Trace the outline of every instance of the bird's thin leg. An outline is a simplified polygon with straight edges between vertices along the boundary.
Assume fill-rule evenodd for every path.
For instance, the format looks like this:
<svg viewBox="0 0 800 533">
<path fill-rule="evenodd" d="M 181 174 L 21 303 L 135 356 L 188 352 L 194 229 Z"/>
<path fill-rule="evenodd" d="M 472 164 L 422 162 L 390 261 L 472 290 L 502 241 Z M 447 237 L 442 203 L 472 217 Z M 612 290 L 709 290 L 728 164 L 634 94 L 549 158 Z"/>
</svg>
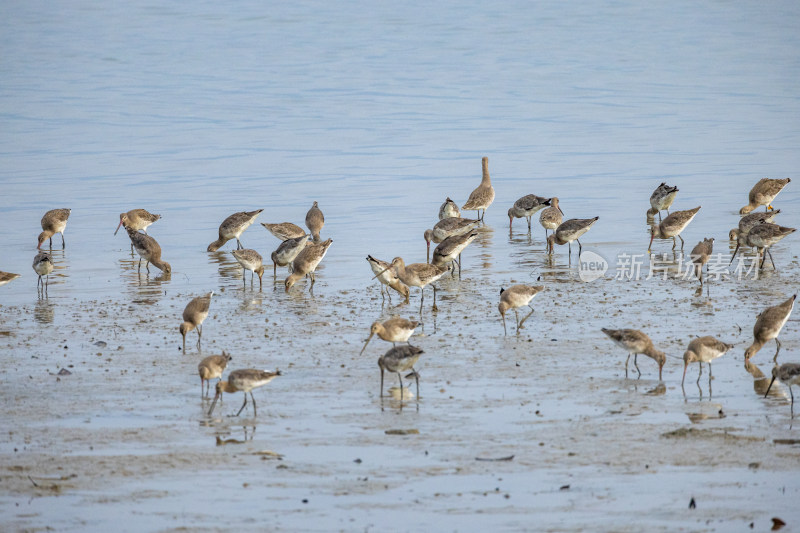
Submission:
<svg viewBox="0 0 800 533">
<path fill-rule="evenodd" d="M 519 322 L 519 317 L 517 309 L 516 308 L 514 309 L 516 321 L 516 333 L 519 334 L 520 323 Z"/>
<path fill-rule="evenodd" d="M 577 244 L 578 242 L 579 248 L 579 254 L 578 252 L 579 259 L 582 252 L 582 246 L 579 240 L 580 239 L 576 239 Z"/>
<path fill-rule="evenodd" d="M 526 217 L 528 225 L 528 230 L 530 234 L 531 228 L 531 216 L 528 216 Z"/>
<path fill-rule="evenodd" d="M 241 407 L 240 409 L 235 416 L 239 416 L 242 411 L 245 407 L 247 403 L 247 393 L 244 393 L 244 402 Z"/>
<path fill-rule="evenodd" d="M 700 378 L 702 375 L 702 362 L 698 361 L 699 367 L 699 372 L 697 380 L 698 387 L 699 385 Z"/>
<path fill-rule="evenodd" d="M 504 335 L 508 336 L 507 335 L 507 332 L 505 319 L 505 315 L 503 314 L 501 315 L 502 319 L 504 328 Z"/>
<path fill-rule="evenodd" d="M 381 365 L 381 382 L 380 393 L 380 397 L 383 397 L 384 379 L 384 369 Z"/>
<path fill-rule="evenodd" d="M 424 300 L 424 288 L 420 286 L 421 294 L 420 310 L 420 314 L 422 313 L 422 309 Z"/>
<path fill-rule="evenodd" d="M 242 249 L 243 247 L 238 237 L 236 238 L 237 244 L 237 249 Z"/>
<path fill-rule="evenodd" d="M 250 395 L 252 400 L 254 411 L 254 417 L 257 416 L 257 408 L 255 399 L 251 390 Z"/>
<path fill-rule="evenodd" d="M 435 285 L 432 285 L 434 298 L 433 299 L 433 304 L 432 311 L 438 311 L 438 307 L 436 305 L 436 293 L 437 289 L 436 289 Z"/>
<path fill-rule="evenodd" d="M 149 266 L 150 262 L 148 259 L 146 262 L 146 270 L 149 275 Z"/>
<path fill-rule="evenodd" d="M 274 278 L 276 278 L 277 274 L 276 275 L 277 264 L 274 260 L 273 262 L 273 266 Z"/>
<path fill-rule="evenodd" d="M 627 358 L 626 361 L 625 370 L 625 374 L 626 380 L 628 377 L 628 366 L 631 354 L 629 353 Z"/>
<path fill-rule="evenodd" d="M 530 313 L 527 314 L 521 321 L 519 327 L 521 328 L 526 320 L 534 313 L 534 309 L 529 305 L 529 306 L 531 309 Z"/>
<path fill-rule="evenodd" d="M 681 235 L 677 235 L 677 236 L 681 241 L 681 250 L 685 249 L 684 248 L 684 241 Z"/>
<path fill-rule="evenodd" d="M 672 237 L 673 239 L 673 243 L 672 250 L 675 250 L 677 243 L 677 242 L 674 236 Z"/>
<path fill-rule="evenodd" d="M 398 371 L 397 373 L 400 384 L 400 385 L 401 399 L 400 397 L 401 403 L 403 400 L 403 387 L 402 378 L 400 372 Z"/>
<path fill-rule="evenodd" d="M 639 379 L 641 375 L 641 372 L 638 366 L 638 364 L 637 360 L 638 354 L 634 354 L 634 364 L 638 374 Z"/>
<path fill-rule="evenodd" d="M 769 255 L 773 269 L 777 270 L 776 269 L 775 265 L 770 251 L 768 247 L 767 249 L 766 247 L 765 252 Z"/>
<path fill-rule="evenodd" d="M 413 365 L 411 368 L 413 372 L 415 377 L 416 385 L 417 398 L 419 399 L 419 376 L 415 369 L 414 370 Z"/>
<path fill-rule="evenodd" d="M 65 249 L 65 244 L 64 235 L 63 231 L 61 232 L 62 238 L 62 249 Z"/>
<path fill-rule="evenodd" d="M 776 341 L 777 348 L 774 357 L 774 362 L 777 362 L 778 353 L 779 353 L 781 346 L 781 344 L 778 338 L 776 337 L 775 341 Z"/>
</svg>

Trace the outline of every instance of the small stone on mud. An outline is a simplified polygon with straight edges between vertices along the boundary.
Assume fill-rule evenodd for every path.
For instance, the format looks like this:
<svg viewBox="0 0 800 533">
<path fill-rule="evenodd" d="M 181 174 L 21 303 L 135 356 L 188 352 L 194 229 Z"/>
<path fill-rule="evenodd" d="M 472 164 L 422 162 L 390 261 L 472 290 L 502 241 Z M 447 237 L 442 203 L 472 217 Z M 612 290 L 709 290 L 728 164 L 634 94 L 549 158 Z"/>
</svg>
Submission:
<svg viewBox="0 0 800 533">
<path fill-rule="evenodd" d="M 59 376 L 63 376 L 72 375 L 72 372 L 71 372 L 65 368 L 62 368 L 58 373 Z"/>
</svg>

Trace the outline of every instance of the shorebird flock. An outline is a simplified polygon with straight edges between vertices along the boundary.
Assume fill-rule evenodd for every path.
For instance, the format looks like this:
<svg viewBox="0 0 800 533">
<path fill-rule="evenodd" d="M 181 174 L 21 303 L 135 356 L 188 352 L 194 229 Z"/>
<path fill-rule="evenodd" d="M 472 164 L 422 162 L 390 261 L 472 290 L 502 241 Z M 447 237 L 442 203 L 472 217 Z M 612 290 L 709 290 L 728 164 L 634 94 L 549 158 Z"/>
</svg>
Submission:
<svg viewBox="0 0 800 533">
<path fill-rule="evenodd" d="M 406 263 L 401 256 L 385 262 L 370 255 L 366 257 L 373 275 L 380 283 L 381 297 L 391 299 L 392 290 L 410 302 L 412 286 L 420 289 L 420 319 L 423 311 L 425 288 L 430 286 L 433 293 L 432 311 L 436 312 L 436 282 L 446 275 L 461 278 L 463 252 L 479 235 L 487 210 L 494 203 L 495 191 L 490 177 L 488 157 L 482 159 L 482 179 L 460 208 L 449 196 L 440 207 L 437 222 L 423 234 L 427 247 L 427 263 Z M 306 230 L 290 222 L 261 224 L 281 242 L 269 256 L 273 263 L 273 277 L 277 278 L 277 267 L 289 267 L 284 287 L 287 293 L 303 278 L 307 278 L 309 291 L 313 293 L 316 270 L 331 247 L 332 239 L 320 240 L 326 219 L 316 200 L 305 216 Z M 730 231 L 729 238 L 736 246 L 731 262 L 741 247 L 756 249 L 758 269 L 764 268 L 767 256 L 775 269 L 770 249 L 796 230 L 773 223 L 780 211 L 772 207 L 775 198 L 791 180 L 763 178 L 749 192 L 747 205 L 741 208 L 737 226 Z M 567 245 L 571 266 L 571 243 L 576 242 L 579 261 L 582 251 L 581 239 L 598 221 L 600 217 L 564 219 L 559 198 L 528 194 L 515 201 L 507 211 L 510 232 L 515 218 L 525 218 L 530 234 L 533 215 L 540 211 L 539 222 L 544 229 L 547 254 L 555 254 L 555 245 Z M 382 322 L 373 322 L 362 350 L 362 355 L 373 335 L 394 345 L 377 359 L 381 374 L 380 397 L 383 393 L 385 370 L 398 375 L 401 404 L 410 393 L 403 385 L 403 372 L 412 371 L 404 377 L 415 380 L 419 398 L 419 375 L 414 367 L 425 352 L 410 341 L 421 321 L 394 317 Z M 203 359 L 198 366 L 202 395 L 207 398 L 210 379 L 218 379 L 215 396 L 208 412 L 210 417 L 223 393 L 244 392 L 244 402 L 235 417 L 246 408 L 249 392 L 256 416 L 256 403 L 252 391 L 281 375 L 280 370 L 239 369 L 230 372 L 226 381 L 221 378 L 232 356 L 224 352 Z M 764 310 L 756 318 L 753 330 L 753 343 L 744 352 L 746 365 L 768 341 L 775 340 L 774 367 L 768 392 L 776 380 L 788 386 L 792 401 L 791 386 L 800 383 L 800 364 L 788 363 L 778 366 L 777 359 L 781 346 L 778 336 L 791 314 L 797 296 L 793 296 Z M 650 229 L 649 253 L 655 239 L 672 239 L 672 250 L 685 244 L 681 234 L 698 215 L 702 207 L 669 212 L 679 193 L 679 187 L 661 183 L 652 194 L 646 214 Z M 261 291 L 265 267 L 260 253 L 242 245 L 241 236 L 264 210 L 236 212 L 220 223 L 217 239 L 208 245 L 207 252 L 215 252 L 232 240 L 236 240 L 236 248 L 230 252 L 243 269 L 243 284 L 247 283 L 246 272 L 250 271 L 251 289 L 257 274 Z M 156 239 L 146 233 L 148 228 L 162 218 L 143 209 L 133 209 L 120 215 L 117 230 L 124 228 L 130 239 L 131 249 L 139 255 L 139 271 L 143 260 L 148 273 L 151 265 L 168 275 L 171 271 L 171 265 L 161 258 L 162 250 Z M 37 290 L 42 298 L 48 297 L 49 277 L 54 268 L 52 254 L 40 249 L 46 241 L 52 250 L 53 236 L 60 233 L 62 250 L 66 247 L 64 235 L 71 209 L 52 209 L 42 217 L 33 269 L 37 275 Z M 648 335 L 639 330 L 602 328 L 602 332 L 626 352 L 625 377 L 628 378 L 628 364 L 632 354 L 638 380 L 641 376 L 637 356 L 641 354 L 654 360 L 658 366 L 660 382 L 668 354 L 656 347 Z M 534 311 L 533 298 L 547 288 L 543 285 L 517 284 L 499 288 L 499 309 L 504 335 L 508 335 L 506 312 L 513 309 L 517 334 Z M 682 387 L 690 364 L 696 362 L 699 366 L 698 385 L 704 363 L 708 365 L 709 390 L 711 377 L 711 363 L 735 347 L 712 336 L 704 335 L 691 341 L 685 351 Z M 208 317 L 214 291 L 191 300 L 185 307 L 179 329 L 185 354 L 187 333 L 197 330 L 197 350 L 201 348 L 202 324 Z M 714 238 L 706 237 L 691 250 L 690 259 L 697 279 L 703 284 L 702 271 L 713 252 Z M 20 278 L 19 274 L 0 272 L 0 286 Z M 478 212 L 475 219 L 461 218 L 461 210 Z M 518 310 L 527 306 L 531 311 L 520 320 Z M 761 206 L 766 207 L 764 212 L 753 212 Z M 437 245 L 431 254 L 431 241 Z"/>
</svg>

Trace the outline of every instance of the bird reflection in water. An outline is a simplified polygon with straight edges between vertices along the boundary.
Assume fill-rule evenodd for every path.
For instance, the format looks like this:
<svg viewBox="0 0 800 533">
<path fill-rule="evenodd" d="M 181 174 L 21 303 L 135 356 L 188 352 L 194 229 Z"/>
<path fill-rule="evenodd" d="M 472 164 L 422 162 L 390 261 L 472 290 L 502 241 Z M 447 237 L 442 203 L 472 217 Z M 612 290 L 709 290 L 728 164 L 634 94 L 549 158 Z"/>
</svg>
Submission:
<svg viewBox="0 0 800 533">
<path fill-rule="evenodd" d="M 242 272 L 242 267 L 233 257 L 230 252 L 220 251 L 213 252 L 208 252 L 209 264 L 218 266 L 218 272 L 221 278 L 225 279 L 236 280 L 240 279 Z"/>
<path fill-rule="evenodd" d="M 54 320 L 54 316 L 55 304 L 47 299 L 38 299 L 34 309 L 34 317 L 36 321 L 41 324 L 52 324 Z"/>
<path fill-rule="evenodd" d="M 229 437 L 230 433 L 227 430 L 225 435 L 216 434 L 215 441 L 216 446 L 224 446 L 229 445 L 244 444 L 249 441 L 253 440 L 256 430 L 256 426 L 254 425 L 250 427 L 246 426 L 242 426 L 243 438 L 241 439 Z M 215 426 L 213 422 L 208 425 Z"/>
<path fill-rule="evenodd" d="M 758 366 L 753 363 L 752 360 L 745 360 L 744 366 L 747 371 L 754 379 L 753 383 L 754 391 L 758 396 L 763 398 L 767 392 L 770 382 L 770 376 L 765 375 Z M 770 396 L 785 397 L 785 393 L 780 388 L 773 387 L 770 391 Z"/>
</svg>

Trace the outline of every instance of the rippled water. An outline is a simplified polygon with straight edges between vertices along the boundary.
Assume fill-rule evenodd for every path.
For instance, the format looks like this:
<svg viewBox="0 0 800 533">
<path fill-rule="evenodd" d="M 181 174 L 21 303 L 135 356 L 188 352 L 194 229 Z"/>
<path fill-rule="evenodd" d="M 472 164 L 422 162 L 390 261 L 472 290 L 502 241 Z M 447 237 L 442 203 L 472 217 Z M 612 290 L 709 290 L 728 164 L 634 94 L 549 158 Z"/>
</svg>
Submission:
<svg viewBox="0 0 800 533">
<path fill-rule="evenodd" d="M 197 384 L 192 362 L 180 364 L 181 380 L 173 379 L 179 313 L 192 295 L 218 291 L 206 337 L 211 350 L 235 348 L 243 365 L 288 368 L 284 387 L 275 382 L 259 396 L 313 437 L 315 429 L 342 448 L 311 447 L 339 459 L 380 454 L 381 448 L 352 437 L 361 415 L 380 425 L 372 403 L 377 369 L 352 356 L 372 320 L 393 313 L 380 303 L 365 255 L 424 262 L 423 231 L 434 224 L 439 206 L 448 195 L 461 205 L 480 180 L 480 158 L 487 155 L 497 196 L 476 242 L 464 253 L 464 280 L 442 282 L 440 316 L 423 310 L 425 350 L 451 362 L 430 363 L 426 386 L 500 397 L 513 377 L 497 372 L 490 359 L 517 349 L 498 337 L 498 287 L 542 277 L 548 299 L 568 307 L 537 315 L 525 325 L 536 344 L 573 337 L 582 352 L 623 355 L 595 332 L 603 325 L 651 328 L 676 356 L 697 327 L 723 338 L 741 327 L 743 344 L 758 310 L 798 290 L 797 237 L 790 236 L 772 251 L 779 269 L 758 280 L 727 280 L 712 286 L 710 298 L 695 297 L 693 282 L 675 280 L 629 283 L 613 280 L 620 253 L 639 255 L 648 271 L 646 210 L 650 193 L 662 180 L 681 188 L 673 209 L 703 208 L 684 234 L 688 249 L 704 237 L 716 237 L 715 252 L 730 253 L 727 237 L 751 186 L 762 177 L 792 177 L 793 181 L 775 202 L 781 224 L 797 227 L 800 115 L 799 6 L 794 2 L 641 4 L 625 1 L 590 5 L 554 2 L 397 4 L 308 2 L 270 5 L 248 2 L 179 5 L 22 2 L 4 7 L 0 28 L 0 268 L 23 276 L 0 289 L 0 328 L 11 333 L 0 340 L 5 379 L 4 397 L 29 398 L 21 378 L 31 369 L 22 362 L 31 351 L 50 372 L 64 338 L 90 355 L 94 339 L 120 339 L 126 350 L 162 360 L 145 398 L 113 398 L 132 383 L 95 383 L 97 396 L 110 400 L 76 408 L 86 418 L 100 405 L 110 427 L 146 428 L 147 424 L 116 412 L 133 401 L 180 426 L 176 436 L 164 437 L 163 450 L 198 447 L 194 407 L 187 413 L 159 396 L 166 389 L 179 395 Z M 302 282 L 288 295 L 265 274 L 265 291 L 244 292 L 230 242 L 217 254 L 204 251 L 224 217 L 239 210 L 265 209 L 241 240 L 267 257 L 279 243 L 258 222 L 301 222 L 315 200 L 327 217 L 322 236 L 335 240 L 320 270 L 313 300 Z M 542 228 L 535 222 L 530 236 L 519 219 L 510 235 L 505 213 L 516 198 L 529 193 L 560 198 L 566 218 L 601 218 L 581 242 L 610 262 L 605 280 L 583 285 L 563 246 L 547 259 Z M 173 268 L 172 276 L 137 271 L 125 234 L 112 235 L 120 212 L 143 207 L 164 217 L 149 229 Z M 37 299 L 32 263 L 42 213 L 56 207 L 72 208 L 64 251 L 57 249 L 47 300 Z M 453 412 L 502 435 L 521 413 L 507 403 L 494 413 L 479 401 L 453 405 L 432 398 L 408 424 L 425 426 Z M 742 346 L 737 345 L 735 368 L 718 370 L 726 409 L 739 409 L 760 421 L 764 402 L 732 392 L 753 382 L 740 368 Z M 670 423 L 683 401 L 671 375 L 665 413 L 647 413 Z M 343 387 L 335 402 L 315 388 L 304 398 L 304 384 L 317 379 Z M 579 361 L 550 362 L 549 378 L 572 374 Z M 583 387 L 579 370 L 574 383 L 551 384 L 563 400 Z M 592 396 L 599 402 L 630 389 L 614 381 Z M 46 413 L 28 423 L 23 409 L 13 419 L 20 427 L 50 426 Z M 592 415 L 590 406 L 568 400 L 564 417 Z M 521 527 L 507 507 L 489 508 L 509 528 Z M 398 454 L 395 477 L 411 474 L 414 458 Z M 782 337 L 788 355 L 796 344 L 796 326 L 789 321 Z M 188 490 L 193 477 L 174 476 L 164 490 Z M 301 464 L 307 441 L 283 443 Z M 14 437 L 3 443 L 5 465 L 13 464 Z M 148 524 L 159 529 L 181 523 L 160 515 Z M 114 438 L 105 453 L 129 453 L 130 448 Z M 699 475 L 669 473 L 674 487 Z M 382 506 L 387 502 L 373 495 L 355 506 Z M 343 355 L 349 370 L 337 376 L 335 362 Z M 395 312 L 416 314 L 417 289 L 410 305 Z M 16 525 L 41 525 L 50 515 L 41 510 L 38 519 Z M 652 525 L 669 528 L 677 523 L 659 516 Z M 335 500 L 320 516 L 339 517 Z M 146 440 L 136 453 L 152 453 L 152 440 Z M 552 389 L 541 383 L 530 385 L 538 395 Z M 656 252 L 670 251 L 668 241 L 655 242 Z M 144 474 L 132 483 L 153 488 Z M 54 436 L 56 454 L 68 446 Z M 312 475 L 331 475 L 315 464 Z M 230 483 L 241 485 L 241 466 Z M 452 524 L 469 530 L 469 520 Z"/>
</svg>

